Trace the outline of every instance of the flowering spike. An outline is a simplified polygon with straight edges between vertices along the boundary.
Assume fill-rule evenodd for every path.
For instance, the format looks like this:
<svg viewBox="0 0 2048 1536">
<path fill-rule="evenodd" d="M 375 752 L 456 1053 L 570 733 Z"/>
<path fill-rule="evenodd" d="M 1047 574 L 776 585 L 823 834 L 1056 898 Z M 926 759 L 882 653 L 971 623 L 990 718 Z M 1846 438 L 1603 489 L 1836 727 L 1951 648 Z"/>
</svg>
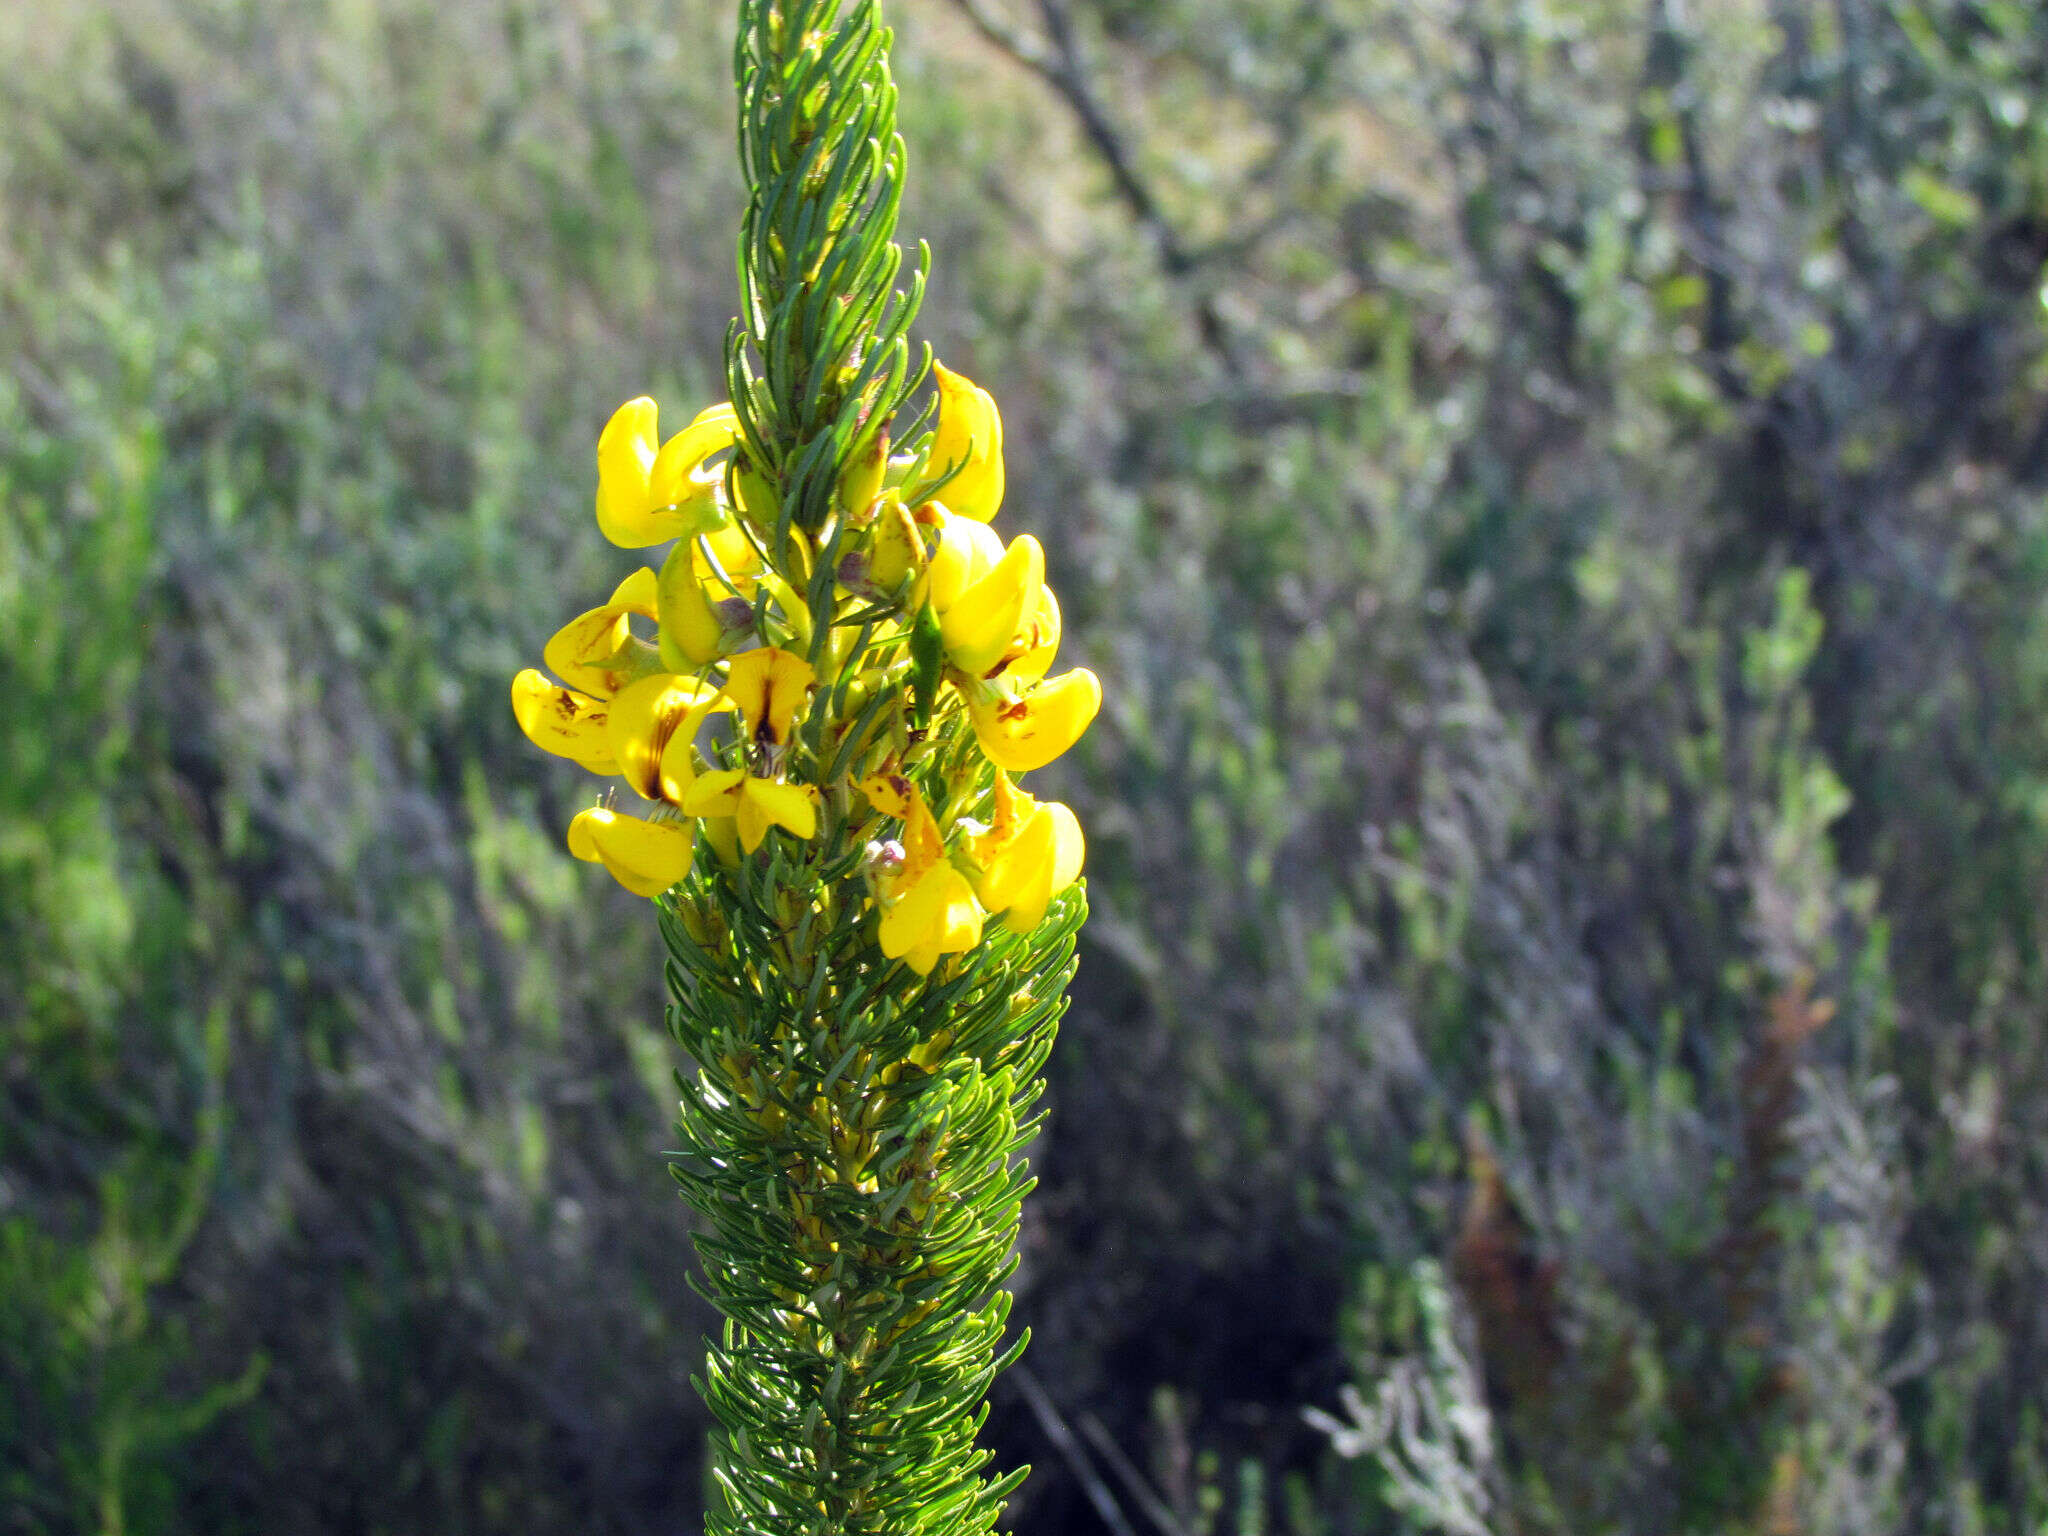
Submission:
<svg viewBox="0 0 2048 1536">
<path fill-rule="evenodd" d="M 519 724 L 544 749 L 624 780 L 651 805 L 645 820 L 595 806 L 570 823 L 569 850 L 656 903 L 670 958 L 671 1028 L 698 1068 L 682 1082 L 675 1175 L 704 1220 L 704 1287 L 728 1323 L 707 1349 L 702 1386 L 721 1426 L 706 1536 L 787 1530 L 834 1536 L 988 1536 L 1010 1481 L 985 1481 L 975 1440 L 988 1378 L 1003 1358 L 1004 1276 L 1024 1183 L 1011 1174 L 1071 970 L 1085 848 L 1078 818 L 1011 781 L 1070 747 L 1100 708 L 1101 686 L 1085 669 L 1047 678 L 1062 628 L 1037 539 L 1002 540 L 987 524 L 1004 499 L 1003 423 L 991 394 L 910 347 L 922 275 L 897 290 L 902 151 L 877 0 L 740 0 L 741 150 L 750 196 L 740 267 L 744 302 L 726 354 L 726 394 L 663 444 L 651 398 L 622 405 L 598 437 L 597 519 L 606 538 L 633 549 L 676 540 L 657 572 L 641 567 L 550 639 L 544 658 L 561 683 L 529 669 L 512 684 Z M 932 429 L 913 433 L 928 370 L 938 397 Z"/>
</svg>

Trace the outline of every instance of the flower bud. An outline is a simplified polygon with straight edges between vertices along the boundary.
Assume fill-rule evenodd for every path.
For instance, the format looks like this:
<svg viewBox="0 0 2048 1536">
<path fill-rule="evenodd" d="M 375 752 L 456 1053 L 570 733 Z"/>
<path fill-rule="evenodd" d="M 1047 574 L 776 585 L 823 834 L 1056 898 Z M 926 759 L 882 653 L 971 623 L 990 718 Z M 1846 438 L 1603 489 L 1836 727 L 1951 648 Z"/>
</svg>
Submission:
<svg viewBox="0 0 2048 1536">
<path fill-rule="evenodd" d="M 838 484 L 839 501 L 843 511 L 856 521 L 866 516 L 880 491 L 888 462 L 888 436 L 886 431 L 878 431 L 860 447 L 842 469 Z"/>
<path fill-rule="evenodd" d="M 660 628 L 660 648 L 663 661 L 677 672 L 694 671 L 714 661 L 721 653 L 721 625 L 693 563 L 692 540 L 679 542 L 665 560 L 658 579 L 658 620 Z"/>
<path fill-rule="evenodd" d="M 900 499 L 892 495 L 881 501 L 873 528 L 867 566 L 867 579 L 876 591 L 892 595 L 900 590 L 908 579 L 922 572 L 926 563 L 925 544 L 918 527 Z"/>
<path fill-rule="evenodd" d="M 938 417 L 928 455 L 926 473 L 930 479 L 952 474 L 936 494 L 951 511 L 984 524 L 996 514 L 1005 491 L 1001 418 L 992 396 L 963 376 L 935 363 L 934 374 L 938 392 Z"/>
</svg>

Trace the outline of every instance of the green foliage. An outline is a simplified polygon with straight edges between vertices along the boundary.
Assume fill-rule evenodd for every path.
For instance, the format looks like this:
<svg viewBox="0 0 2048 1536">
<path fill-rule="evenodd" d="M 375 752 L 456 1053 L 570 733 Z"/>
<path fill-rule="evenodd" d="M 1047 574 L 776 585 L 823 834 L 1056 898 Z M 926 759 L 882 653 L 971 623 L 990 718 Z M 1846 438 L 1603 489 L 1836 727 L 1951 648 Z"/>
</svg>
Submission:
<svg viewBox="0 0 2048 1536">
<path fill-rule="evenodd" d="M 665 911 L 675 1034 L 702 1072 L 685 1080 L 676 1178 L 712 1229 L 697 1240 L 712 1295 L 730 1322 L 707 1359 L 703 1390 L 724 1428 L 715 1470 L 727 1504 L 710 1529 L 830 1533 L 988 1530 L 1022 1470 L 984 1484 L 976 1475 L 990 1453 L 974 1444 L 990 1379 L 1023 1348 L 999 1349 L 1011 1299 L 1002 1289 L 1029 1179 L 1017 1155 L 1039 1126 L 1029 1115 L 1061 1011 L 1085 903 L 1074 892 L 1030 935 L 991 935 L 949 979 L 923 978 L 873 953 L 862 901 L 841 899 L 789 940 L 790 873 L 720 883 L 732 925 L 702 943 L 688 932 L 704 919 Z"/>
<path fill-rule="evenodd" d="M 907 333 L 920 305 L 924 275 L 917 273 L 906 293 L 895 288 L 902 255 L 892 239 L 903 188 L 903 144 L 896 130 L 896 90 L 887 68 L 890 39 L 874 0 L 859 0 L 841 17 L 837 0 L 781 5 L 761 1 L 741 6 L 736 47 L 741 159 L 750 195 L 740 239 L 741 315 L 727 342 L 728 387 L 747 439 L 733 474 L 763 473 L 775 490 L 780 511 L 773 543 L 779 548 L 790 525 L 815 534 L 827 524 L 841 472 L 892 420 L 924 375 L 923 359 L 913 373 Z M 819 557 L 812 608 L 823 609 L 837 544 Z"/>
</svg>

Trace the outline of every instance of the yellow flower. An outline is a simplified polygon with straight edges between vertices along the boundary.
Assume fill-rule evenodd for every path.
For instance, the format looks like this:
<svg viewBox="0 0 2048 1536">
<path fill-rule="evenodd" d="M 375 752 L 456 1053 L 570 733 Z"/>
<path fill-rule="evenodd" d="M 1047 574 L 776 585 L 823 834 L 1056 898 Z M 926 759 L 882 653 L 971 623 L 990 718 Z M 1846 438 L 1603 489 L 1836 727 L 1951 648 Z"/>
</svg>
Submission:
<svg viewBox="0 0 2048 1536">
<path fill-rule="evenodd" d="M 539 671 L 529 668 L 514 676 L 511 697 L 516 719 L 529 739 L 546 751 L 571 759 L 597 774 L 613 774 L 619 768 L 608 738 L 608 707 L 603 701 L 549 681 Z"/>
<path fill-rule="evenodd" d="M 984 574 L 960 591 L 947 606 L 939 609 L 941 636 L 949 663 L 972 678 L 980 678 L 1005 657 L 1024 622 L 1037 613 L 1044 586 L 1043 550 L 1036 539 L 1026 534 L 1013 541 L 1005 553 Z"/>
<path fill-rule="evenodd" d="M 799 656 L 776 647 L 760 647 L 732 657 L 723 691 L 745 721 L 747 743 L 776 750 L 787 744 L 796 713 L 803 705 L 816 676 L 813 667 Z"/>
<path fill-rule="evenodd" d="M 940 504 L 926 503 L 917 510 L 918 521 L 935 520 L 939 532 L 920 588 L 913 591 L 909 606 L 915 608 L 927 601 L 942 615 L 953 607 L 970 587 L 992 570 L 1006 553 L 1000 536 L 984 524 L 949 513 Z"/>
<path fill-rule="evenodd" d="M 1008 927 L 1026 933 L 1041 921 L 1052 897 L 1078 879 L 1086 847 L 1079 823 L 1070 808 L 1059 802 L 1042 802 L 1012 785 L 1006 773 L 997 771 L 993 820 L 988 831 L 973 841 L 970 854 L 981 872 L 976 888 L 980 901 L 990 912 L 1005 912 Z"/>
<path fill-rule="evenodd" d="M 657 619 L 657 580 L 653 570 L 641 567 L 621 581 L 605 605 L 583 613 L 556 633 L 544 650 L 544 664 L 569 685 L 599 698 L 609 698 L 653 657 L 652 648 L 632 634 L 629 620 L 636 614 L 651 620 Z"/>
<path fill-rule="evenodd" d="M 818 794 L 815 788 L 752 775 L 743 769 L 721 769 L 698 775 L 680 799 L 680 808 L 688 814 L 705 818 L 735 818 L 740 843 L 749 854 L 761 845 L 770 826 L 780 826 L 797 838 L 808 839 L 816 835 Z"/>
<path fill-rule="evenodd" d="M 1061 634 L 1061 615 L 1050 585 L 1040 585 L 1036 606 L 1029 620 L 1018 628 L 1003 656 L 984 675 L 991 679 L 1007 678 L 1014 683 L 1034 682 L 1045 675 L 1057 650 Z"/>
<path fill-rule="evenodd" d="M 948 664 L 973 679 L 989 675 L 1013 655 L 1042 646 L 1049 620 L 1051 646 L 1058 643 L 1058 609 L 1044 580 L 1044 554 L 1038 540 L 1025 534 L 1006 547 L 990 527 L 948 513 L 931 503 L 921 514 L 938 519 L 939 534 L 922 585 L 911 594 L 912 608 L 928 601 L 940 620 L 940 634 Z M 1019 644 L 1035 635 L 1030 646 Z"/>
<path fill-rule="evenodd" d="M 649 897 L 659 896 L 688 872 L 694 851 L 695 826 L 681 821 L 648 821 L 620 815 L 601 805 L 581 812 L 569 825 L 567 840 L 569 851 L 578 859 L 599 863 L 633 894 Z"/>
<path fill-rule="evenodd" d="M 730 404 L 721 403 L 699 414 L 688 427 L 657 449 L 658 408 L 652 400 L 641 396 L 620 407 L 603 430 L 597 448 L 599 483 L 596 500 L 596 518 L 605 537 L 625 548 L 643 548 L 691 533 L 718 521 L 718 492 L 723 480 L 723 470 L 705 470 L 705 461 L 733 445 L 738 436 L 737 418 Z"/>
<path fill-rule="evenodd" d="M 697 729 L 712 711 L 728 703 L 716 687 L 671 674 L 655 673 L 631 683 L 611 701 L 606 735 L 621 774 L 643 798 L 663 800 L 678 806 L 697 775 L 691 755 Z"/>
<path fill-rule="evenodd" d="M 965 876 L 949 863 L 940 829 L 921 797 L 914 797 L 904 829 L 904 861 L 899 871 L 884 880 L 884 907 L 879 936 L 884 956 L 903 959 L 918 974 L 928 976 L 942 954 L 967 952 L 980 940 L 984 915 Z"/>
<path fill-rule="evenodd" d="M 1088 669 L 1080 668 L 1033 685 L 1012 699 L 992 687 L 986 695 L 968 697 L 969 718 L 988 759 L 999 767 L 1014 773 L 1028 772 L 1055 760 L 1080 738 L 1100 708 L 1101 698 L 1100 680 Z"/>
<path fill-rule="evenodd" d="M 935 479 L 958 465 L 962 468 L 937 492 L 945 506 L 957 514 L 985 524 L 998 512 L 1005 484 L 1000 415 L 992 397 L 963 376 L 934 363 L 939 400 L 937 422 L 927 457 L 926 473 Z"/>
</svg>

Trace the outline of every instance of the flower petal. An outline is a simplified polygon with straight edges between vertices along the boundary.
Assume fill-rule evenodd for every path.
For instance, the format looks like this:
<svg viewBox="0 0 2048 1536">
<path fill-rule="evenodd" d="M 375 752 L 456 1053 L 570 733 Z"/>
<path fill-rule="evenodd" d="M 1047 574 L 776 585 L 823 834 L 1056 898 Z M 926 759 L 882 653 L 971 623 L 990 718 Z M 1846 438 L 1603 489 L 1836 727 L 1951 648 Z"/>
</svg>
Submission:
<svg viewBox="0 0 2048 1536">
<path fill-rule="evenodd" d="M 650 474 L 658 449 L 658 407 L 652 399 L 642 396 L 624 403 L 612 416 L 600 435 L 597 447 L 598 477 L 596 517 L 609 538 L 614 526 L 623 526 L 648 507 Z"/>
<path fill-rule="evenodd" d="M 755 805 L 768 823 L 779 826 L 798 838 L 809 839 L 816 835 L 818 806 L 816 790 L 810 787 L 759 778 L 750 778 L 744 787 L 742 799 Z"/>
<path fill-rule="evenodd" d="M 716 406 L 700 414 L 685 430 L 657 449 L 657 406 L 643 396 L 622 406 L 601 434 L 598 447 L 599 479 L 596 512 L 601 531 L 614 543 L 629 548 L 647 547 L 699 530 L 716 516 L 720 475 L 700 473 L 705 459 L 730 446 L 736 434 L 736 420 L 729 405 Z"/>
<path fill-rule="evenodd" d="M 637 614 L 650 620 L 657 619 L 658 578 L 654 569 L 646 566 L 638 566 L 618 584 L 607 603 L 606 607 L 626 613 Z"/>
<path fill-rule="evenodd" d="M 817 791 L 811 787 L 749 776 L 741 786 L 737 814 L 738 831 L 742 845 L 749 854 L 759 847 L 771 826 L 780 826 L 796 837 L 808 839 L 815 835 L 817 824 Z"/>
<path fill-rule="evenodd" d="M 1027 617 L 1036 613 L 1043 585 L 1044 561 L 1042 548 L 1034 537 L 1025 534 L 1014 541 L 999 561 L 985 575 L 964 590 L 950 606 L 941 610 L 941 633 L 949 660 L 961 671 L 978 678 L 997 665 L 1011 647 Z"/>
<path fill-rule="evenodd" d="M 513 680 L 511 695 L 516 719 L 529 739 L 544 750 L 573 760 L 597 774 L 616 773 L 617 762 L 608 741 L 607 706 L 601 701 L 547 680 L 537 669 L 523 669 Z"/>
<path fill-rule="evenodd" d="M 753 542 L 738 524 L 730 522 L 704 533 L 703 542 L 711 557 L 715 557 L 719 568 L 738 585 L 738 596 L 751 595 L 751 577 L 763 569 L 760 554 Z M 716 579 L 711 562 L 702 549 L 695 556 L 700 576 L 708 580 Z"/>
<path fill-rule="evenodd" d="M 580 860 L 602 863 L 610 874 L 635 895 L 657 897 L 688 872 L 694 851 L 695 825 L 671 821 L 655 822 L 620 816 L 607 807 L 587 808 L 572 820 L 567 835 L 568 850 Z"/>
<path fill-rule="evenodd" d="M 970 585 L 979 580 L 1004 557 L 1001 538 L 983 524 L 949 514 L 940 520 L 938 539 L 927 570 L 925 595 L 939 613 L 943 614 L 955 604 Z"/>
<path fill-rule="evenodd" d="M 1043 678 L 1055 657 L 1061 635 L 1061 615 L 1051 585 L 1040 585 L 1036 610 L 1025 625 L 1021 627 L 1005 655 L 987 675 L 1026 684 L 1034 683 Z"/>
<path fill-rule="evenodd" d="M 608 605 L 582 613 L 558 631 L 547 643 L 543 652 L 544 665 L 571 685 L 600 698 L 609 697 L 617 688 L 622 669 L 604 665 L 624 653 L 632 638 L 627 612 Z"/>
<path fill-rule="evenodd" d="M 661 751 L 658 766 L 659 798 L 679 808 L 697 778 L 694 742 L 698 729 L 711 712 L 725 706 L 722 697 L 715 696 L 697 703 L 678 725 Z"/>
<path fill-rule="evenodd" d="M 650 493 L 658 506 L 686 502 L 702 488 L 708 490 L 717 480 L 705 482 L 698 477 L 706 460 L 734 445 L 738 438 L 737 416 L 731 404 L 722 402 L 701 412 L 687 427 L 664 444 L 650 466 Z"/>
<path fill-rule="evenodd" d="M 740 806 L 742 782 L 748 777 L 742 769 L 718 769 L 699 775 L 684 794 L 678 808 L 686 814 L 701 817 L 731 817 L 736 815 Z"/>
<path fill-rule="evenodd" d="M 768 827 L 780 827 L 796 838 L 815 838 L 817 834 L 817 791 L 808 784 L 785 784 L 774 778 L 748 778 L 739 788 L 739 844 L 752 854 L 768 834 Z"/>
<path fill-rule="evenodd" d="M 815 670 L 801 657 L 777 647 L 761 647 L 733 656 L 723 692 L 741 712 L 749 741 L 777 745 L 786 743 L 796 714 L 814 680 Z"/>
<path fill-rule="evenodd" d="M 949 864 L 941 864 L 916 879 L 883 915 L 879 936 L 884 955 L 900 959 L 927 945 L 935 954 L 965 952 L 980 940 L 983 914 L 965 877 Z"/>
<path fill-rule="evenodd" d="M 691 715 L 696 714 L 688 735 L 720 699 L 716 689 L 675 674 L 655 673 L 629 684 L 611 701 L 607 738 L 621 774 L 644 799 L 662 798 L 662 774 L 669 746 Z"/>
<path fill-rule="evenodd" d="M 1077 880 L 1085 863 L 1085 838 L 1078 818 L 1070 807 L 1060 802 L 1047 802 L 1042 809 L 1054 819 L 1055 856 L 1052 888 L 1055 894 Z"/>
<path fill-rule="evenodd" d="M 628 816 L 608 815 L 608 819 L 594 819 L 589 825 L 589 834 L 605 867 L 624 887 L 638 895 L 652 897 L 660 895 L 688 873 L 694 851 L 695 825 L 686 821 L 648 821 Z"/>
<path fill-rule="evenodd" d="M 979 891 L 983 903 L 991 912 L 1034 905 L 1041 913 L 1050 896 L 1056 846 L 1053 820 L 1042 807 L 1031 812 L 1021 825 L 993 851 L 986 861 Z"/>
<path fill-rule="evenodd" d="M 1047 802 L 1032 820 L 1046 830 L 1034 841 L 1044 843 L 1043 864 L 1038 872 L 1040 877 L 1006 910 L 1005 924 L 1017 932 L 1030 932 L 1043 918 L 1052 898 L 1078 878 L 1086 850 L 1079 822 L 1070 808 L 1060 802 Z"/>
<path fill-rule="evenodd" d="M 993 397 L 964 376 L 935 363 L 934 373 L 938 391 L 938 418 L 927 460 L 927 473 L 935 478 L 960 464 L 960 471 L 940 489 L 939 495 L 950 510 L 982 524 L 988 522 L 1000 508 L 1005 486 L 1002 423 Z"/>
<path fill-rule="evenodd" d="M 970 718 L 986 755 L 993 763 L 1015 774 L 1030 771 L 1051 762 L 1075 743 L 1091 723 L 1101 704 L 1100 682 L 1092 672 L 1082 667 L 1040 683 L 1015 702 L 969 700 Z"/>
<path fill-rule="evenodd" d="M 664 659 L 701 668 L 718 658 L 722 625 L 713 611 L 701 577 L 697 570 L 698 557 L 693 540 L 676 544 L 662 566 L 658 586 L 660 642 Z"/>
<path fill-rule="evenodd" d="M 598 822 L 612 818 L 616 814 L 607 807 L 595 806 L 580 812 L 569 825 L 566 838 L 568 850 L 575 858 L 588 862 L 598 862 L 600 858 L 593 829 Z"/>
<path fill-rule="evenodd" d="M 873 806 L 884 815 L 901 819 L 909 815 L 915 790 L 910 780 L 899 773 L 880 773 L 861 779 L 856 786 L 865 794 Z"/>
</svg>

